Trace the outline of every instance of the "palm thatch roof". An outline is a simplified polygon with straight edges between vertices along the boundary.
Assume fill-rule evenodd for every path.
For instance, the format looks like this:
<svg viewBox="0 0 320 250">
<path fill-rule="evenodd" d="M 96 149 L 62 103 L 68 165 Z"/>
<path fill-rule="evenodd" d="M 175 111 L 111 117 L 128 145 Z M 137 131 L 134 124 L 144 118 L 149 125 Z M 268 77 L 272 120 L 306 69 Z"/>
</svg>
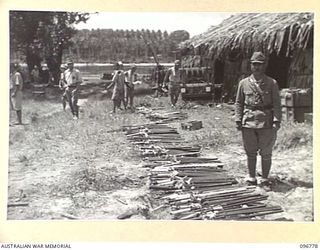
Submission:
<svg viewBox="0 0 320 250">
<path fill-rule="evenodd" d="M 180 44 L 180 49 L 187 49 L 198 48 L 199 46 L 204 47 L 205 51 L 209 51 L 212 57 L 218 57 L 232 51 L 239 51 L 243 54 L 249 55 L 255 50 L 261 50 L 270 53 L 275 52 L 278 54 L 282 53 L 284 56 L 288 56 L 295 49 L 306 49 L 308 45 L 313 39 L 314 18 L 313 13 L 245 13 L 243 14 L 236 14 L 226 19 L 219 25 L 210 27 L 208 31 L 192 38 Z"/>
</svg>

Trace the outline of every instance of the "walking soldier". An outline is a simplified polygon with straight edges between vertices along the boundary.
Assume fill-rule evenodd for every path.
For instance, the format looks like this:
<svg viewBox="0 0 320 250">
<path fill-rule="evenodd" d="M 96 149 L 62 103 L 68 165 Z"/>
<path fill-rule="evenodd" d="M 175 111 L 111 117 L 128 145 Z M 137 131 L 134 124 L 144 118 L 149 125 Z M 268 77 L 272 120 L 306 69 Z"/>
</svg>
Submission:
<svg viewBox="0 0 320 250">
<path fill-rule="evenodd" d="M 79 85 L 81 84 L 82 80 L 79 70 L 74 68 L 74 64 L 72 60 L 68 60 L 67 63 L 68 69 L 63 72 L 63 80 L 65 83 L 65 91 L 67 99 L 68 102 L 74 119 L 78 119 L 79 117 L 78 104 L 78 93 Z"/>
</svg>

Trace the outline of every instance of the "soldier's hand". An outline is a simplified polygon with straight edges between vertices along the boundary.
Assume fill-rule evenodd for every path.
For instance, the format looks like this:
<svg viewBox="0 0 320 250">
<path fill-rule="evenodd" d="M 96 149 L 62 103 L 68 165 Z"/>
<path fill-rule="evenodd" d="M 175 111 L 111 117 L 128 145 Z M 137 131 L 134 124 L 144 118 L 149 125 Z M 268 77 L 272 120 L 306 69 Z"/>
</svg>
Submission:
<svg viewBox="0 0 320 250">
<path fill-rule="evenodd" d="M 241 122 L 237 121 L 239 122 L 236 122 L 236 128 L 239 132 L 240 131 L 242 130 L 242 126 Z"/>
<path fill-rule="evenodd" d="M 280 122 L 274 122 L 273 124 L 273 128 L 277 130 L 277 132 L 280 128 Z"/>
</svg>

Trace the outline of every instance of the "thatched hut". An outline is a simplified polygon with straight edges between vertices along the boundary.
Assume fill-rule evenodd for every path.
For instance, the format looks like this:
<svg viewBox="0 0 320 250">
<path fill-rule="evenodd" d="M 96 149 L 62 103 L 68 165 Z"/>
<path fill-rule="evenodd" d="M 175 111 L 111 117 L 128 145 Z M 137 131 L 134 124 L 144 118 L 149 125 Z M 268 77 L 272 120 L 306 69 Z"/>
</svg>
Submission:
<svg viewBox="0 0 320 250">
<path fill-rule="evenodd" d="M 236 14 L 223 21 L 220 25 L 213 26 L 206 32 L 190 39 L 180 44 L 180 54 L 183 67 L 209 67 L 213 69 L 212 81 L 217 84 L 223 84 L 230 98 L 234 96 L 237 84 L 240 80 L 250 74 L 250 66 L 249 59 L 254 51 L 262 51 L 267 57 L 267 74 L 276 79 L 280 88 L 289 88 L 293 87 L 302 88 L 312 88 L 313 82 L 313 41 L 314 19 L 313 13 L 247 13 L 243 14 Z"/>
</svg>

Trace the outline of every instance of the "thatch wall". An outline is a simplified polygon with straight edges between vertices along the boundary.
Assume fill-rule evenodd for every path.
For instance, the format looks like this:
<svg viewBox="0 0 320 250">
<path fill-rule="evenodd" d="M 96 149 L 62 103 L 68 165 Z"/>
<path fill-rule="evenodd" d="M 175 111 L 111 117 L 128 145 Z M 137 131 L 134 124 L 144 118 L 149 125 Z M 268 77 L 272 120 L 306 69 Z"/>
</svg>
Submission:
<svg viewBox="0 0 320 250">
<path fill-rule="evenodd" d="M 281 59 L 285 58 L 284 62 L 289 63 L 286 82 L 281 83 L 281 87 L 312 87 L 313 63 L 313 40 L 314 20 L 313 13 L 247 13 L 243 14 L 237 14 L 230 17 L 217 26 L 213 26 L 206 32 L 190 39 L 180 44 L 180 49 L 182 64 L 183 67 L 207 66 L 215 68 L 217 62 L 224 64 L 223 71 L 213 73 L 223 75 L 223 77 L 213 76 L 213 82 L 219 77 L 227 90 L 231 91 L 240 79 L 250 74 L 250 68 L 249 59 L 254 51 L 261 51 L 265 53 L 268 59 L 272 57 L 272 63 L 276 62 L 277 58 Z"/>
</svg>

